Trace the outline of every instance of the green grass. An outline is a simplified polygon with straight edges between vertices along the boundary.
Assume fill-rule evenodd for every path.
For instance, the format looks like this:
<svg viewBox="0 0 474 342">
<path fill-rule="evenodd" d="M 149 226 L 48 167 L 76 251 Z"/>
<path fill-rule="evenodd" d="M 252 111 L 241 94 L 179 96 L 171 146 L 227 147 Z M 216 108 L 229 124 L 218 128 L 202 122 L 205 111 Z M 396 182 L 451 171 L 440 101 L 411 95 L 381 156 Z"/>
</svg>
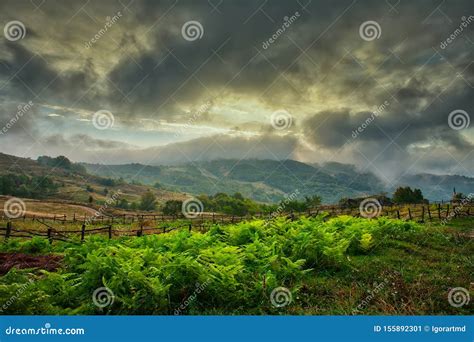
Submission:
<svg viewBox="0 0 474 342">
<path fill-rule="evenodd" d="M 384 218 L 370 220 L 342 216 L 325 221 L 324 216 L 309 219 L 303 218 L 293 222 L 280 219 L 270 224 L 260 220 L 225 226 L 214 225 L 205 233 L 182 230 L 160 235 L 109 240 L 103 237 L 90 237 L 82 244 L 56 243 L 51 245 L 44 239 L 23 240 L 13 239 L 0 246 L 0 252 L 19 252 L 33 254 L 59 254 L 64 256 L 63 266 L 54 273 L 36 269 L 14 269 L 0 278 L 0 303 L 11 303 L 2 309 L 4 314 L 175 314 L 308 314 L 327 315 L 368 314 L 411 315 L 472 314 L 472 304 L 457 308 L 450 305 L 447 298 L 450 287 L 463 287 L 469 290 L 473 272 L 473 240 L 468 237 L 474 223 L 473 219 L 452 220 L 444 227 L 434 224 L 420 224 Z M 95 306 L 92 299 L 94 290 L 105 285 L 115 294 L 113 304 L 103 308 Z M 285 287 L 291 292 L 292 302 L 283 307 L 275 307 L 271 301 L 271 292 L 278 287 Z"/>
</svg>

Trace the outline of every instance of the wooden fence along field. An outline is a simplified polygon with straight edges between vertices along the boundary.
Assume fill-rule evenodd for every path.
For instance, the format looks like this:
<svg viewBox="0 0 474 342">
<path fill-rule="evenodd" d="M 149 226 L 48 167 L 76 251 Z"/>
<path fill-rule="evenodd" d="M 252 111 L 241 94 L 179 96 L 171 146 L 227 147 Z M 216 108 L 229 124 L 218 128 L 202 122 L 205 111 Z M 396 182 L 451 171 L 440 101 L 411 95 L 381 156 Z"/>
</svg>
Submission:
<svg viewBox="0 0 474 342">
<path fill-rule="evenodd" d="M 110 239 L 121 236 L 140 236 L 148 234 L 160 234 L 179 229 L 196 229 L 201 230 L 212 224 L 231 224 L 249 220 L 254 218 L 271 220 L 274 216 L 270 214 L 259 213 L 251 216 L 240 216 L 212 213 L 201 213 L 192 218 L 187 218 L 158 214 L 128 214 L 117 216 L 84 216 L 80 217 L 63 215 L 39 216 L 35 215 L 29 216 L 25 215 L 17 218 L 8 218 L 3 214 L 2 221 L 6 222 L 6 226 L 0 227 L 0 235 L 7 241 L 10 237 L 21 238 L 31 238 L 36 236 L 47 238 L 51 243 L 55 240 L 73 242 L 80 238 L 81 242 L 89 235 L 99 234 L 106 235 Z M 474 203 L 464 204 L 449 203 L 445 204 L 386 206 L 382 207 L 378 215 L 405 220 L 414 220 L 421 223 L 428 222 L 435 222 L 448 223 L 451 218 L 474 216 Z M 347 215 L 357 217 L 362 216 L 358 208 L 343 208 L 339 206 L 320 206 L 302 213 L 288 212 L 282 213 L 277 216 L 285 216 L 292 220 L 302 216 L 316 216 L 322 213 L 326 213 L 328 217 Z M 17 227 L 18 223 L 29 222 L 38 222 L 44 229 L 28 229 Z M 58 228 L 51 225 L 56 224 L 76 224 L 81 229 L 72 229 Z M 156 225 L 162 224 L 158 228 L 149 225 Z M 165 223 L 172 223 L 170 226 Z M 127 228 L 122 225 L 129 225 Z"/>
</svg>

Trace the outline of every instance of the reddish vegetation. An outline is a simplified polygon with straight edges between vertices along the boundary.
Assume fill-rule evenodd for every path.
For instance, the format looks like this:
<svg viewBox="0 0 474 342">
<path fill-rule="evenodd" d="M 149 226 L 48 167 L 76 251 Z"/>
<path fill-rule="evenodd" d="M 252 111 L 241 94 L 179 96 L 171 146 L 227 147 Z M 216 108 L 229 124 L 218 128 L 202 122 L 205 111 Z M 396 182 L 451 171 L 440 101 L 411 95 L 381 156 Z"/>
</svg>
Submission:
<svg viewBox="0 0 474 342">
<path fill-rule="evenodd" d="M 38 268 L 50 271 L 54 271 L 59 268 L 62 260 L 62 256 L 56 255 L 32 255 L 20 253 L 0 253 L 0 275 L 6 274 L 10 269 L 14 267 L 21 268 Z"/>
</svg>

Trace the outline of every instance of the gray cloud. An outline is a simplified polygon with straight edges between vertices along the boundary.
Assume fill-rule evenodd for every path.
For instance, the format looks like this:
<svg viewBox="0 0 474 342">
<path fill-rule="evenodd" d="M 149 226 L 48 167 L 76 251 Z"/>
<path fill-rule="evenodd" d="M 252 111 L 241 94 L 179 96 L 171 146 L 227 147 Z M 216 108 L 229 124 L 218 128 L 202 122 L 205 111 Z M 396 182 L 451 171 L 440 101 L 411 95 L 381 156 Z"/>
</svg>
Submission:
<svg viewBox="0 0 474 342">
<path fill-rule="evenodd" d="M 32 100 L 41 105 L 11 130 L 8 145 L 2 144 L 2 152 L 37 154 L 66 153 L 79 145 L 85 148 L 70 157 L 88 160 L 104 155 L 109 162 L 145 161 L 147 154 L 157 157 L 152 162 L 171 163 L 196 158 L 284 158 L 288 156 L 314 162 L 327 158 L 364 165 L 368 159 L 378 168 L 399 174 L 410 168 L 429 171 L 450 170 L 454 160 L 458 163 L 472 152 L 474 140 L 473 127 L 457 132 L 447 125 L 447 114 L 456 109 L 473 110 L 474 65 L 472 61 L 472 31 L 471 26 L 443 50 L 439 45 L 460 25 L 462 16 L 469 16 L 470 2 L 466 0 L 441 5 L 425 2 L 389 4 L 383 1 L 355 2 L 350 0 L 332 1 L 293 2 L 244 0 L 211 3 L 206 1 L 133 1 L 128 8 L 116 1 L 91 1 L 81 9 L 82 3 L 66 4 L 59 1 L 45 2 L 37 12 L 31 3 L 6 1 L 0 5 L 2 23 L 20 18 L 27 26 L 27 38 L 16 42 L 2 41 L 0 55 L 0 95 L 4 100 L 0 105 L 0 124 L 5 123 L 17 103 Z M 88 119 L 98 109 L 109 109 L 115 116 L 115 135 L 97 131 L 90 125 L 72 123 L 76 119 Z M 140 130 L 181 127 L 193 125 L 180 132 L 180 139 L 188 141 L 177 144 L 172 140 L 163 148 L 164 131 L 156 131 L 159 143 L 144 141 Z M 286 109 L 293 115 L 293 125 L 287 133 L 268 129 L 271 111 Z M 197 20 L 205 27 L 202 39 L 190 43 L 181 36 L 181 26 L 188 20 Z M 359 25 L 368 20 L 377 20 L 382 30 L 379 39 L 368 42 L 359 37 Z M 84 46 L 104 25 L 106 17 L 123 11 L 123 17 L 88 50 Z M 257 137 L 250 138 L 217 135 L 204 127 L 249 130 Z M 390 105 L 353 140 L 352 132 L 364 123 L 374 109 L 387 101 Z M 261 46 L 281 28 L 285 17 L 291 17 L 297 10 L 300 15 L 266 50 Z M 54 107 L 65 107 L 65 120 L 45 120 Z M 198 118 L 189 119 L 206 102 L 212 103 Z M 152 119 L 159 123 L 151 128 L 143 124 L 143 119 Z M 465 175 L 472 165 L 462 161 Z M 195 130 L 203 137 L 195 140 Z"/>
</svg>

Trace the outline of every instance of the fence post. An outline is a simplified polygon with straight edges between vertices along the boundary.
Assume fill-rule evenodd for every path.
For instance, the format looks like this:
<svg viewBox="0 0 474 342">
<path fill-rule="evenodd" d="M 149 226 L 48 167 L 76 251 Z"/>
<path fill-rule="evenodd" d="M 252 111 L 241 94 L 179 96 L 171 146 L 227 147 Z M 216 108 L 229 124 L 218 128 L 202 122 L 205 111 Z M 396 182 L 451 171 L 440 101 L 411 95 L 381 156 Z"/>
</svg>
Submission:
<svg viewBox="0 0 474 342">
<path fill-rule="evenodd" d="M 9 220 L 7 223 L 7 224 L 5 236 L 5 242 L 9 238 L 11 234 L 12 224 Z"/>
<path fill-rule="evenodd" d="M 397 211 L 397 218 L 400 219 L 400 212 L 398 208 Z"/>
<path fill-rule="evenodd" d="M 450 207 L 448 203 L 447 206 L 446 218 L 448 218 L 449 214 L 449 211 Z"/>
<path fill-rule="evenodd" d="M 166 233 L 166 226 L 163 226 L 162 230 L 163 228 L 163 233 Z"/>
<path fill-rule="evenodd" d="M 192 229 L 192 225 L 190 222 L 189 227 L 189 231 L 191 234 Z"/>
<path fill-rule="evenodd" d="M 49 242 L 51 245 L 53 241 L 52 236 L 52 229 L 50 228 L 48 228 L 47 233 L 47 237 L 49 241 Z"/>
<path fill-rule="evenodd" d="M 440 221 L 441 219 L 441 204 L 438 203 L 437 212 L 438 210 L 438 217 Z"/>
<path fill-rule="evenodd" d="M 409 220 L 412 220 L 412 216 L 410 208 L 408 207 Z"/>
<path fill-rule="evenodd" d="M 86 226 L 85 224 L 82 224 L 81 231 L 81 242 L 83 242 L 85 238 L 85 234 Z"/>
<path fill-rule="evenodd" d="M 428 216 L 430 221 L 432 221 L 432 218 L 430 208 L 428 204 L 427 208 Z"/>
<path fill-rule="evenodd" d="M 423 204 L 422 208 L 421 219 L 421 223 L 422 223 L 426 222 L 424 220 L 425 212 L 425 208 Z"/>
<path fill-rule="evenodd" d="M 109 239 L 112 239 L 112 225 L 109 225 L 108 228 L 108 235 Z"/>
</svg>

